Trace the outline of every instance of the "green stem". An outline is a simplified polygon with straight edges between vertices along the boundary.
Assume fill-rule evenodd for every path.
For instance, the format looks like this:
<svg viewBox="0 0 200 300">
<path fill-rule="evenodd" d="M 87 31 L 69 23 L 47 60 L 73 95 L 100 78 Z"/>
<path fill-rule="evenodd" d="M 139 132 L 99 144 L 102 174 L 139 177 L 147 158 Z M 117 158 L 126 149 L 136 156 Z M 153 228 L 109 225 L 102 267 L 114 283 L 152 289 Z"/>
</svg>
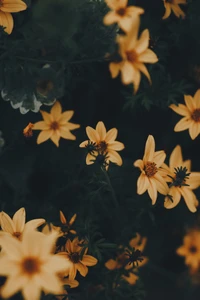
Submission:
<svg viewBox="0 0 200 300">
<path fill-rule="evenodd" d="M 101 167 L 102 172 L 103 172 L 108 185 L 110 189 L 111 195 L 112 193 L 113 202 L 116 208 L 117 207 L 119 206 L 115 193 L 115 192 L 113 188 L 109 177 L 107 172 L 104 167 Z"/>
</svg>

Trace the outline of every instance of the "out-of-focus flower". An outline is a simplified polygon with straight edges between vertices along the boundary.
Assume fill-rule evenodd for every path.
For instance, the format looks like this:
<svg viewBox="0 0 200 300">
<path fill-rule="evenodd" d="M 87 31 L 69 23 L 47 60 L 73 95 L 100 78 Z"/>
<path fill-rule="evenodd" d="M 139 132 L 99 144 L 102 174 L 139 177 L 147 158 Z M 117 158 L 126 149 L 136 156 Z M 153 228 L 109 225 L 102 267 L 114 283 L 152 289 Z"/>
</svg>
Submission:
<svg viewBox="0 0 200 300">
<path fill-rule="evenodd" d="M 185 17 L 185 13 L 182 10 L 179 5 L 182 4 L 187 4 L 186 1 L 187 0 L 163 0 L 165 9 L 165 13 L 163 17 L 161 18 L 164 19 L 165 19 L 169 17 L 172 11 L 174 13 L 176 17 L 180 18 L 180 17 L 184 18 Z"/>
<path fill-rule="evenodd" d="M 174 128 L 175 133 L 176 132 L 183 131 L 189 129 L 190 138 L 194 140 L 199 134 L 200 132 L 200 89 L 198 89 L 194 96 L 194 97 L 187 95 L 184 96 L 185 104 L 187 105 L 180 104 L 177 106 L 173 104 L 169 106 L 175 112 L 183 117 L 176 125 Z"/>
<path fill-rule="evenodd" d="M 129 31 L 131 27 L 132 21 L 134 17 L 144 13 L 144 9 L 139 7 L 133 6 L 127 6 L 127 4 L 128 0 L 105 0 L 106 3 L 111 10 L 111 11 L 107 13 L 102 22 L 106 25 L 110 25 L 114 23 L 118 23 L 119 27 L 125 31 Z"/>
<path fill-rule="evenodd" d="M 118 130 L 115 128 L 110 129 L 107 133 L 104 123 L 101 121 L 99 122 L 98 122 L 95 129 L 89 126 L 86 127 L 86 132 L 89 139 L 83 142 L 78 146 L 82 147 L 86 147 L 88 151 L 88 153 L 86 159 L 86 164 L 88 165 L 93 164 L 96 159 L 99 159 L 99 157 L 103 157 L 106 167 L 108 167 L 110 161 L 120 166 L 122 165 L 122 161 L 121 156 L 116 152 L 124 149 L 124 144 L 120 142 L 116 141 Z"/>
<path fill-rule="evenodd" d="M 31 129 L 36 130 L 42 130 L 38 136 L 37 140 L 37 144 L 43 143 L 44 142 L 50 138 L 57 147 L 59 146 L 59 141 L 61 137 L 65 139 L 74 140 L 76 139 L 76 136 L 71 133 L 71 129 L 72 130 L 79 128 L 81 126 L 78 124 L 70 123 L 69 121 L 72 117 L 74 113 L 74 111 L 66 111 L 62 113 L 62 108 L 59 102 L 57 100 L 51 109 L 50 113 L 48 113 L 44 111 L 40 111 L 44 120 L 45 121 L 40 121 L 34 124 L 33 128 Z"/>
<path fill-rule="evenodd" d="M 2 233 L 6 234 L 11 235 L 19 239 L 21 239 L 23 234 L 26 230 L 30 230 L 30 229 L 34 230 L 45 222 L 45 219 L 35 219 L 31 220 L 26 223 L 25 224 L 26 214 L 25 210 L 22 206 L 14 215 L 12 220 L 9 215 L 3 211 L 0 214 L 0 218 L 1 230 L 2 228 L 1 235 Z"/>
<path fill-rule="evenodd" d="M 182 153 L 180 145 L 177 145 L 172 152 L 169 161 L 169 168 L 165 163 L 161 167 L 162 175 L 165 180 L 170 183 L 169 187 L 168 196 L 166 196 L 164 204 L 165 208 L 169 209 L 173 208 L 178 205 L 181 199 L 181 195 L 183 197 L 188 208 L 192 212 L 196 212 L 196 208 L 198 205 L 198 201 L 195 195 L 192 190 L 198 188 L 200 185 L 200 172 L 190 172 L 191 168 L 191 160 L 183 161 Z"/>
<path fill-rule="evenodd" d="M 30 121 L 29 124 L 25 127 L 23 131 L 23 135 L 28 138 L 31 137 L 32 137 L 33 134 L 32 129 L 34 125 L 34 123 L 33 125 Z"/>
<path fill-rule="evenodd" d="M 162 151 L 155 151 L 155 141 L 153 136 L 149 134 L 147 141 L 146 140 L 145 150 L 144 154 L 143 159 L 139 159 L 134 162 L 134 166 L 139 168 L 141 172 L 141 174 L 138 179 L 137 184 L 137 193 L 140 195 L 146 192 L 146 189 L 152 201 L 152 204 L 155 204 L 157 199 L 157 191 L 162 194 L 165 195 L 167 194 L 169 189 L 164 179 L 161 175 L 161 173 L 159 168 L 163 163 L 166 157 L 166 154 Z"/>
<path fill-rule="evenodd" d="M 9 298 L 17 292 L 21 291 L 24 299 L 27 300 L 40 300 L 41 291 L 53 294 L 63 294 L 63 283 L 57 274 L 67 269 L 69 265 L 66 259 L 60 256 L 55 255 L 51 253 L 51 249 L 56 242 L 57 234 L 54 232 L 48 235 L 44 235 L 43 233 L 31 230 L 28 230 L 24 232 L 21 242 L 11 236 L 5 235 L 0 235 L 0 244 L 3 250 L 3 254 L 0 258 L 0 275 L 8 277 L 1 291 L 2 298 Z"/>
<path fill-rule="evenodd" d="M 111 73 L 112 78 L 117 77 L 121 70 L 121 79 L 124 84 L 129 84 L 133 83 L 134 87 L 134 92 L 137 92 L 140 84 L 141 78 L 141 72 L 147 77 L 150 83 L 151 83 L 150 75 L 144 63 L 151 63 L 151 64 L 155 63 L 159 60 L 156 55 L 152 50 L 148 48 L 149 46 L 149 30 L 145 29 L 141 34 L 138 40 L 138 33 L 139 29 L 140 21 L 139 17 L 133 19 L 131 30 L 124 36 L 120 35 L 116 38 L 119 45 L 119 52 L 121 60 L 114 61 L 109 64 L 109 68 Z"/>
<path fill-rule="evenodd" d="M 176 251 L 177 254 L 185 257 L 185 263 L 190 269 L 191 273 L 195 273 L 199 271 L 200 271 L 200 231 L 197 229 L 192 229 L 194 230 L 190 230 L 185 236 L 183 240 L 183 245 L 179 247 Z"/>
<path fill-rule="evenodd" d="M 124 269 L 129 271 L 128 276 L 122 275 L 122 278 L 126 280 L 129 284 L 134 285 L 139 277 L 135 274 L 137 271 L 138 267 L 140 267 L 146 264 L 148 260 L 148 258 L 147 257 L 143 257 L 142 252 L 143 252 L 146 245 L 147 239 L 148 238 L 142 237 L 141 236 L 138 232 L 134 238 L 130 240 L 129 245 L 133 249 L 132 253 L 127 247 L 124 252 L 118 254 L 116 260 L 112 259 L 109 259 L 105 264 L 106 268 L 110 270 L 112 270 L 124 268 Z M 119 251 L 121 247 L 120 245 L 119 249 Z"/>
<path fill-rule="evenodd" d="M 58 255 L 65 257 L 65 258 L 69 264 L 69 268 L 67 269 L 66 270 L 65 276 L 69 275 L 69 280 L 74 280 L 78 270 L 81 275 L 85 277 L 86 276 L 88 272 L 88 267 L 86 266 L 93 266 L 97 264 L 98 260 L 92 256 L 86 254 L 88 249 L 86 248 L 83 254 L 80 252 L 82 252 L 82 248 L 81 244 L 85 241 L 78 241 L 80 240 L 76 237 L 72 242 L 69 238 L 67 241 L 65 245 L 64 250 L 63 252 L 59 252 Z"/>
<path fill-rule="evenodd" d="M 2 2 L 1 0 L 0 11 L 0 25 L 6 28 L 4 30 L 9 34 L 11 34 L 13 29 L 14 24 L 12 15 L 10 14 L 13 13 L 14 13 L 26 10 L 27 8 L 27 7 L 26 3 L 20 0 L 11 0 L 13 1 L 7 0 L 3 0 Z"/>
</svg>

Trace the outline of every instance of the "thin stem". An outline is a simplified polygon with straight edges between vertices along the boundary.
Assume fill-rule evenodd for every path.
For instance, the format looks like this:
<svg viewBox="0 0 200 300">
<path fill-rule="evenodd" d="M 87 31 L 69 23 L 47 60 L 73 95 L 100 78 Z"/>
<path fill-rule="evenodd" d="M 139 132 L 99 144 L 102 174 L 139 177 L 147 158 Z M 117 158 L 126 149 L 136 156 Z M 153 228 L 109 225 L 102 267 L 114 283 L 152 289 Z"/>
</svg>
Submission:
<svg viewBox="0 0 200 300">
<path fill-rule="evenodd" d="M 113 202 L 116 208 L 117 207 L 119 206 L 115 193 L 115 192 L 113 188 L 109 177 L 107 172 L 104 167 L 101 167 L 102 172 L 103 172 L 108 185 L 110 189 L 111 195 L 112 193 Z"/>
</svg>

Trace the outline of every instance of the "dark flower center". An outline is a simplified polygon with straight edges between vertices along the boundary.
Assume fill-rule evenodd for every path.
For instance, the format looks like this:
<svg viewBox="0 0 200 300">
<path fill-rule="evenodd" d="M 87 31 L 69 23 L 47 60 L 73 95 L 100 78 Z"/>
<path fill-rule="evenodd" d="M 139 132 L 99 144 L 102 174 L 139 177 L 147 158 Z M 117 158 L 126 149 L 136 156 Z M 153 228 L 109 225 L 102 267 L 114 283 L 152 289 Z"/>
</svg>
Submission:
<svg viewBox="0 0 200 300">
<path fill-rule="evenodd" d="M 24 273 L 29 273 L 27 274 L 31 275 L 35 273 L 39 272 L 39 261 L 35 258 L 25 258 L 23 262 L 22 263 L 22 269 Z"/>
<path fill-rule="evenodd" d="M 128 258 L 127 264 L 136 263 L 138 266 L 138 262 L 142 262 L 144 259 L 141 251 L 137 249 L 135 250 L 132 252 L 131 252 L 128 250 L 126 250 L 127 253 L 125 254 L 129 257 Z"/>
<path fill-rule="evenodd" d="M 147 177 L 151 177 L 156 174 L 158 169 L 157 168 L 155 163 L 153 162 L 147 162 L 144 169 L 145 173 Z"/>
<path fill-rule="evenodd" d="M 59 129 L 59 125 L 58 122 L 55 121 L 51 123 L 50 128 L 50 129 L 54 130 L 58 130 Z"/>
<path fill-rule="evenodd" d="M 107 151 L 107 146 L 108 146 L 106 142 L 104 141 L 100 141 L 97 146 L 97 151 L 100 153 L 105 153 L 106 149 Z"/>
<path fill-rule="evenodd" d="M 13 235 L 14 236 L 17 238 L 18 238 L 22 235 L 21 234 L 20 232 L 14 232 Z"/>
<path fill-rule="evenodd" d="M 70 253 L 69 257 L 71 261 L 75 264 L 79 262 L 80 261 L 80 257 L 78 253 L 76 252 L 72 252 L 74 253 Z"/>
<path fill-rule="evenodd" d="M 138 54 L 133 50 L 129 51 L 126 51 L 127 59 L 129 61 L 132 63 L 136 62 L 138 57 Z"/>
<path fill-rule="evenodd" d="M 196 253 L 197 251 L 197 250 L 196 246 L 191 246 L 189 249 L 190 252 L 192 253 Z"/>
<path fill-rule="evenodd" d="M 191 116 L 192 119 L 196 122 L 200 122 L 200 109 L 195 109 L 197 110 L 194 110 Z"/>
<path fill-rule="evenodd" d="M 186 184 L 186 181 L 189 177 L 190 173 L 188 173 L 188 171 L 186 167 L 183 168 L 182 166 L 180 167 L 174 168 L 175 170 L 175 178 L 171 177 L 173 176 L 168 175 L 172 180 L 172 182 L 169 187 L 175 186 L 178 187 L 184 186 L 188 186 L 190 185 Z"/>
<path fill-rule="evenodd" d="M 126 14 L 126 8 L 119 8 L 116 12 L 118 15 L 123 16 Z"/>
</svg>

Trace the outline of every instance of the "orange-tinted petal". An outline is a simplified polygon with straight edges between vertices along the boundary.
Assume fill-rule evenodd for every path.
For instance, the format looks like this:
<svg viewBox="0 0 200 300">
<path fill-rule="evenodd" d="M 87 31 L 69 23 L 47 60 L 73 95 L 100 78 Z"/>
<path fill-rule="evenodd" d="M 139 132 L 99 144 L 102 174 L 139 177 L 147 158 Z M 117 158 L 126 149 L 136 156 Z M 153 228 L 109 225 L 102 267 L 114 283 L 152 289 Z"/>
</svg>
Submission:
<svg viewBox="0 0 200 300">
<path fill-rule="evenodd" d="M 169 107 L 178 114 L 182 116 L 189 117 L 190 117 L 190 112 L 188 108 L 186 108 L 188 107 L 182 104 L 174 105 L 176 104 L 171 104 Z"/>
<path fill-rule="evenodd" d="M 153 63 L 151 64 L 158 62 L 158 58 L 156 54 L 150 49 L 145 50 L 143 53 L 140 54 L 138 58 L 139 62 L 148 63 Z"/>
<path fill-rule="evenodd" d="M 180 191 L 182 195 L 189 210 L 194 213 L 197 210 L 195 205 L 195 201 L 196 197 L 192 191 L 188 188 L 183 186 L 184 187 L 181 187 Z"/>
<path fill-rule="evenodd" d="M 90 141 L 98 143 L 100 140 L 100 138 L 98 132 L 96 130 L 89 126 L 86 127 L 86 132 Z"/>
<path fill-rule="evenodd" d="M 74 114 L 74 111 L 72 110 L 68 111 L 66 111 L 62 113 L 59 119 L 59 123 L 60 125 L 64 124 L 70 120 Z"/>
<path fill-rule="evenodd" d="M 115 128 L 110 129 L 107 133 L 105 138 L 105 142 L 110 144 L 112 141 L 113 143 L 116 138 L 118 133 L 118 130 Z"/>
<path fill-rule="evenodd" d="M 70 226 L 75 222 L 77 215 L 78 214 L 74 214 L 70 220 L 69 223 Z"/>
<path fill-rule="evenodd" d="M 108 155 L 110 161 L 117 164 L 117 165 L 121 166 L 123 162 L 122 163 L 122 159 L 121 157 L 117 152 L 113 150 L 109 150 Z"/>
<path fill-rule="evenodd" d="M 139 54 L 143 52 L 148 48 L 149 42 L 149 30 L 147 29 L 143 31 L 139 39 L 136 43 L 135 47 L 135 51 Z"/>
<path fill-rule="evenodd" d="M 88 272 L 88 268 L 80 262 L 76 264 L 76 267 L 80 274 L 84 277 L 86 276 Z"/>
<path fill-rule="evenodd" d="M 2 3 L 1 7 L 1 11 L 11 13 L 19 12 L 27 9 L 27 6 L 23 1 L 19 0 L 4 0 Z"/>
<path fill-rule="evenodd" d="M 148 161 L 153 161 L 154 154 L 155 150 L 155 141 L 153 136 L 151 135 L 149 135 L 146 142 L 145 147 L 144 155 L 143 160 L 145 165 Z"/>
<path fill-rule="evenodd" d="M 109 68 L 111 75 L 112 78 L 116 78 L 118 76 L 121 69 L 123 65 L 121 62 L 117 63 L 112 62 L 109 64 Z"/>
<path fill-rule="evenodd" d="M 193 172 L 189 175 L 189 179 L 187 179 L 187 184 L 189 184 L 189 188 L 191 189 L 195 189 L 199 187 L 200 185 L 200 172 Z"/>
<path fill-rule="evenodd" d="M 87 266 L 92 266 L 96 265 L 98 261 L 95 257 L 88 255 L 84 255 L 81 261 L 81 263 Z"/>
<path fill-rule="evenodd" d="M 59 101 L 58 102 L 57 100 L 51 109 L 51 114 L 53 118 L 53 120 L 57 120 L 56 121 L 60 119 L 62 111 L 62 109 L 61 105 Z"/>
<path fill-rule="evenodd" d="M 120 151 L 124 149 L 124 144 L 120 142 L 116 141 L 109 143 L 107 148 L 109 149 L 107 150 L 111 150 Z"/>
<path fill-rule="evenodd" d="M 185 14 L 179 6 L 180 5 L 175 4 L 171 4 L 171 8 L 174 14 L 179 18 L 180 17 L 184 18 L 185 16 Z"/>
<path fill-rule="evenodd" d="M 50 138 L 57 147 L 59 147 L 60 134 L 56 131 L 53 131 L 53 133 Z"/>
<path fill-rule="evenodd" d="M 40 121 L 36 123 L 33 125 L 32 131 L 33 130 L 46 130 L 50 129 L 50 126 L 44 121 Z"/>
<path fill-rule="evenodd" d="M 110 259 L 105 263 L 105 267 L 110 270 L 114 270 L 118 268 L 118 262 L 116 260 Z"/>
<path fill-rule="evenodd" d="M 187 118 L 189 117 L 185 117 L 183 118 L 175 125 L 174 130 L 176 132 L 183 131 L 191 127 L 191 124 L 194 122 L 190 119 Z"/>
<path fill-rule="evenodd" d="M 115 11 L 109 11 L 105 16 L 103 19 L 103 23 L 106 25 L 110 25 L 114 23 L 116 23 L 120 20 L 120 16 L 118 14 L 117 15 Z"/>
<path fill-rule="evenodd" d="M 69 269 L 69 278 L 70 280 L 74 280 L 76 276 L 77 272 L 77 270 L 75 266 L 76 265 L 72 263 L 72 264 Z"/>
<path fill-rule="evenodd" d="M 52 114 L 50 114 L 45 111 L 40 110 L 40 114 L 41 113 L 44 120 L 46 124 L 50 125 L 52 123 L 53 119 L 51 115 Z"/>
<path fill-rule="evenodd" d="M 189 95 L 184 95 L 184 100 L 186 104 L 186 105 L 190 112 L 193 112 L 196 108 L 195 102 L 193 97 Z"/>
<path fill-rule="evenodd" d="M 99 121 L 96 126 L 96 131 L 98 132 L 100 140 L 103 141 L 105 139 L 106 135 L 106 129 L 104 123 L 101 121 Z"/>
<path fill-rule="evenodd" d="M 11 33 L 13 29 L 14 23 L 13 24 L 13 19 L 12 15 L 8 12 L 6 12 L 0 11 L 0 25 L 6 28 L 4 29 L 6 33 L 7 32 L 8 34 L 12 34 Z"/>
<path fill-rule="evenodd" d="M 61 137 L 65 139 L 72 140 L 76 140 L 76 136 L 72 134 L 69 130 L 64 129 L 60 129 L 59 134 L 58 133 L 57 136 L 59 142 L 59 136 L 60 134 L 60 138 Z"/>
<path fill-rule="evenodd" d="M 60 220 L 62 224 L 67 224 L 67 220 L 66 220 L 65 216 L 61 210 L 59 211 L 60 215 Z"/>
<path fill-rule="evenodd" d="M 200 89 L 198 89 L 195 94 L 194 96 L 194 100 L 193 100 L 195 104 L 196 109 L 197 108 L 200 108 Z"/>
<path fill-rule="evenodd" d="M 169 17 L 171 13 L 171 7 L 170 3 L 168 3 L 164 2 L 165 10 L 165 12 L 162 18 L 163 19 L 165 19 Z"/>
<path fill-rule="evenodd" d="M 200 131 L 200 123 L 194 122 L 192 120 L 189 128 L 189 133 L 192 140 L 193 140 L 199 135 Z"/>
<path fill-rule="evenodd" d="M 133 82 L 136 71 L 134 67 L 129 61 L 125 61 L 121 70 L 122 82 L 125 84 L 129 84 Z"/>
</svg>

